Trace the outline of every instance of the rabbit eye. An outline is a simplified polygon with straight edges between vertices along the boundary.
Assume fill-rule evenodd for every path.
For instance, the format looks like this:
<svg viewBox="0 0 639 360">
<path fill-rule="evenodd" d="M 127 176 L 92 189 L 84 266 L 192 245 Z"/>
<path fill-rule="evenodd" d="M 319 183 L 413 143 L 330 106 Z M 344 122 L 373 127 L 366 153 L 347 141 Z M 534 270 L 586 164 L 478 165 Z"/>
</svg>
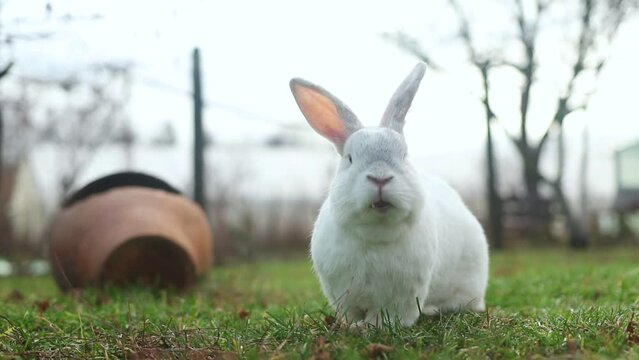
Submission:
<svg viewBox="0 0 639 360">
<path fill-rule="evenodd" d="M 348 157 L 349 163 L 353 164 L 352 163 L 352 157 L 349 153 Z"/>
</svg>

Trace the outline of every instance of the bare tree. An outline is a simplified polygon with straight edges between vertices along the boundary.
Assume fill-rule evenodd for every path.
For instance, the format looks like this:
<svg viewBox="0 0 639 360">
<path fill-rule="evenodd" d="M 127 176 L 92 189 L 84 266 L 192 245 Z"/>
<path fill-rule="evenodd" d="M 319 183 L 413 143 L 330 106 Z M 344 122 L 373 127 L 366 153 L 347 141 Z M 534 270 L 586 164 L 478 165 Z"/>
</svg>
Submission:
<svg viewBox="0 0 639 360">
<path fill-rule="evenodd" d="M 4 127 L 3 108 L 3 104 L 0 100 L 0 180 L 2 177 L 2 171 L 4 163 L 3 161 L 4 151 L 3 153 L 4 137 Z M 9 73 L 11 66 L 12 68 L 12 63 L 8 63 L 0 72 L 0 81 Z"/>
<path fill-rule="evenodd" d="M 471 63 L 480 73 L 483 86 L 482 102 L 486 113 L 488 136 L 487 146 L 489 197 L 492 204 L 495 188 L 494 151 L 491 145 L 491 121 L 499 120 L 490 103 L 492 89 L 489 75 L 493 70 L 504 67 L 512 69 L 521 81 L 519 108 L 519 134 L 507 134 L 520 156 L 523 166 L 523 177 L 526 193 L 525 199 L 530 216 L 536 220 L 534 228 L 538 230 L 547 223 L 551 201 L 557 202 L 565 220 L 572 248 L 586 247 L 587 238 L 582 222 L 578 220 L 569 203 L 564 192 L 564 179 L 566 146 L 564 139 L 564 121 L 571 114 L 586 107 L 592 90 L 580 85 L 580 79 L 588 77 L 596 79 L 605 66 L 610 46 L 614 39 L 620 26 L 638 6 L 638 0 L 576 0 L 572 3 L 547 0 L 511 0 L 512 32 L 501 35 L 505 38 L 514 33 L 513 42 L 502 44 L 501 49 L 512 47 L 519 49 L 513 54 L 497 49 L 480 49 L 474 40 L 476 36 L 486 36 L 477 28 L 472 28 L 465 8 L 456 0 L 449 0 L 450 4 L 459 21 L 458 37 L 466 47 Z M 535 142 L 528 132 L 531 113 L 532 90 L 537 81 L 540 58 L 537 51 L 544 45 L 539 37 L 543 26 L 552 23 L 551 9 L 563 13 L 567 25 L 577 25 L 577 34 L 570 42 L 573 51 L 572 58 L 564 64 L 568 70 L 566 83 L 555 100 L 553 116 L 547 121 L 547 127 L 539 139 Z M 554 178 L 544 175 L 540 169 L 540 160 L 551 135 L 557 138 L 557 172 Z M 424 60 L 430 60 L 430 56 L 414 38 L 404 33 L 387 36 L 401 48 Z M 552 189 L 553 196 L 550 200 L 539 192 L 543 185 Z M 491 218 L 498 211 L 491 206 Z M 499 226 L 497 222 L 493 222 L 493 226 Z"/>
<path fill-rule="evenodd" d="M 6 136 L 3 141 L 3 160 L 9 164 L 13 164 L 19 161 L 25 156 L 33 144 L 36 137 L 35 134 L 34 109 L 36 100 L 30 84 L 27 81 L 17 80 L 13 77 L 6 80 L 6 84 L 11 84 L 11 90 L 3 94 L 2 102 L 3 106 L 3 126 L 5 134 L 11 134 L 11 136 Z"/>
<path fill-rule="evenodd" d="M 63 91 L 66 104 L 60 108 L 48 106 L 47 111 L 47 118 L 43 127 L 38 129 L 39 141 L 53 143 L 58 147 L 61 158 L 59 169 L 59 189 L 61 198 L 67 195 L 76 182 L 78 177 L 88 164 L 99 148 L 111 141 L 121 142 L 133 141 L 133 139 L 119 139 L 123 134 L 116 131 L 129 128 L 125 122 L 125 107 L 129 97 L 130 87 L 129 69 L 128 65 L 120 65 L 109 64 L 97 66 L 87 80 L 82 81 L 74 79 L 69 79 L 61 81 L 47 81 L 42 83 L 48 86 L 52 85 Z"/>
<path fill-rule="evenodd" d="M 29 137 L 39 130 L 34 127 L 30 112 L 30 106 L 38 106 L 38 104 L 27 104 L 29 88 L 32 85 L 39 88 L 43 85 L 64 88 L 73 84 L 67 80 L 31 79 L 14 74 L 8 82 L 15 82 L 20 84 L 22 92 L 19 99 L 14 99 L 14 104 L 8 104 L 9 100 L 4 97 L 0 100 L 0 172 L 8 150 L 12 150 L 13 154 L 9 155 L 15 155 L 17 149 L 7 149 L 8 145 L 21 144 L 21 151 L 31 145 L 29 141 L 25 141 L 25 136 Z M 60 14 L 54 17 L 54 12 L 51 2 L 46 2 L 44 9 L 46 17 L 42 19 L 38 18 L 23 17 L 7 20 L 5 26 L 1 27 L 0 40 L 0 50 L 9 50 L 9 54 L 16 51 L 16 47 L 31 42 L 38 42 L 53 40 L 58 36 L 57 32 L 41 26 L 49 24 L 54 18 L 64 24 L 69 24 L 81 21 L 96 21 L 102 19 L 104 15 L 96 14 L 78 16 L 68 13 Z M 14 64 L 11 60 L 0 59 L 0 80 L 4 83 L 4 79 Z M 18 113 L 20 122 L 15 119 L 7 119 L 4 110 L 12 106 Z M 7 132 L 7 128 L 14 130 L 20 130 L 21 136 L 16 136 L 13 131 L 11 139 L 5 139 L 3 135 Z M 0 11 L 5 1 L 0 0 Z M 110 72 L 115 73 L 118 69 L 110 69 Z M 7 125 L 7 120 L 12 123 Z M 9 55 L 9 59 L 13 56 Z"/>
<path fill-rule="evenodd" d="M 0 182 L 2 178 L 2 171 L 4 163 L 3 161 L 4 151 L 3 153 L 4 137 L 4 127 L 3 108 L 3 104 L 0 99 Z M 14 63 L 10 62 L 10 61 L 0 67 L 0 81 L 2 81 L 9 72 L 13 64 Z M 0 47 L 3 47 L 4 43 L 2 34 L 0 32 Z M 1 13 L 2 4 L 0 1 L 0 15 Z"/>
</svg>

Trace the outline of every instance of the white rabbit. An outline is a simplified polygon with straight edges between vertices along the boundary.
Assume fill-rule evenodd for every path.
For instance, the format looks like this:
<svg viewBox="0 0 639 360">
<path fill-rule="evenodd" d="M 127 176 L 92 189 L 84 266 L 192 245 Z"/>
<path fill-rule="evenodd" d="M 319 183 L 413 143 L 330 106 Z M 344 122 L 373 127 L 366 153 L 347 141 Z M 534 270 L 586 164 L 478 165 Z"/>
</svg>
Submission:
<svg viewBox="0 0 639 360">
<path fill-rule="evenodd" d="M 378 325 L 384 321 L 398 319 L 404 327 L 413 325 L 421 313 L 432 314 L 443 311 L 468 309 L 479 312 L 485 309 L 484 297 L 488 275 L 488 246 L 482 227 L 464 204 L 458 194 L 444 182 L 433 177 L 419 177 L 406 159 L 407 147 L 403 134 L 404 119 L 424 74 L 426 66 L 420 62 L 401 84 L 393 96 L 383 116 L 380 127 L 363 127 L 349 108 L 324 89 L 302 79 L 291 79 L 290 86 L 297 104 L 314 130 L 334 143 L 341 159 L 328 196 L 322 206 L 315 225 L 311 241 L 311 257 L 324 293 L 333 307 L 350 323 Z"/>
</svg>

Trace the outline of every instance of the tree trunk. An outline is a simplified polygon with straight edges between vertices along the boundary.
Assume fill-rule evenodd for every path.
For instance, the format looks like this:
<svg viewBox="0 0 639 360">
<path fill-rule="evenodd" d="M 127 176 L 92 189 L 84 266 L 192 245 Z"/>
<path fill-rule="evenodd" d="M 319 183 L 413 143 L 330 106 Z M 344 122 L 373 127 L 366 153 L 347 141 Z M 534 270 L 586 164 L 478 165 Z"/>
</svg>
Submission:
<svg viewBox="0 0 639 360">
<path fill-rule="evenodd" d="M 553 186 L 555 191 L 556 199 L 559 203 L 562 209 L 562 212 L 565 217 L 565 221 L 568 232 L 569 240 L 569 244 L 571 248 L 580 249 L 585 249 L 588 245 L 588 238 L 580 222 L 576 220 L 576 219 L 570 208 L 568 201 L 564 194 L 560 184 L 556 183 Z"/>
<path fill-rule="evenodd" d="M 2 171 L 4 164 L 3 160 L 4 158 L 4 129 L 3 106 L 3 105 L 0 99 L 0 183 L 2 180 Z M 12 65 L 11 63 L 5 67 L 0 73 L 0 80 L 7 75 Z"/>
<path fill-rule="evenodd" d="M 495 157 L 491 126 L 492 120 L 489 116 L 486 121 L 487 133 L 486 151 L 487 157 L 487 175 L 488 199 L 489 207 L 490 229 L 490 235 L 492 240 L 491 244 L 493 249 L 502 249 L 504 246 L 503 240 L 502 211 L 502 207 L 501 200 L 498 194 L 498 189 L 497 178 L 495 166 Z"/>
<path fill-rule="evenodd" d="M 3 159 L 4 154 L 3 151 L 4 141 L 3 143 L 4 137 L 3 139 L 4 134 L 3 132 L 4 126 L 3 111 L 2 104 L 0 104 L 0 185 L 1 187 L 2 177 L 2 173 L 4 164 Z"/>
<path fill-rule="evenodd" d="M 539 192 L 539 186 L 541 179 L 539 171 L 539 156 L 534 148 L 526 147 L 521 154 L 524 167 L 524 180 L 526 191 L 526 200 L 527 212 L 531 221 L 530 230 L 532 237 L 537 237 L 545 234 L 545 230 L 547 223 L 547 215 L 543 200 Z"/>
<path fill-rule="evenodd" d="M 568 230 L 569 241 L 570 247 L 579 249 L 586 248 L 588 244 L 588 239 L 580 221 L 578 221 L 571 209 L 568 200 L 563 192 L 563 178 L 565 167 L 565 153 L 564 132 L 563 124 L 560 122 L 558 129 L 558 144 L 557 151 L 558 161 L 557 177 L 553 185 L 556 199 L 560 205 L 565 218 L 566 226 Z"/>
<path fill-rule="evenodd" d="M 582 136 L 582 150 L 580 164 L 580 196 L 581 220 L 582 226 L 587 236 L 589 232 L 588 219 L 589 214 L 588 211 L 589 202 L 588 193 L 588 176 L 589 150 L 589 139 L 588 126 L 586 122 Z"/>
<path fill-rule="evenodd" d="M 498 177 L 497 179 L 495 156 L 491 125 L 495 117 L 489 102 L 489 84 L 488 80 L 489 62 L 483 63 L 476 63 L 481 72 L 484 93 L 483 102 L 485 113 L 487 135 L 486 144 L 487 190 L 488 195 L 489 213 L 491 245 L 493 249 L 501 249 L 504 247 L 503 238 L 503 232 L 502 219 L 503 215 L 501 199 L 498 193 Z"/>
</svg>

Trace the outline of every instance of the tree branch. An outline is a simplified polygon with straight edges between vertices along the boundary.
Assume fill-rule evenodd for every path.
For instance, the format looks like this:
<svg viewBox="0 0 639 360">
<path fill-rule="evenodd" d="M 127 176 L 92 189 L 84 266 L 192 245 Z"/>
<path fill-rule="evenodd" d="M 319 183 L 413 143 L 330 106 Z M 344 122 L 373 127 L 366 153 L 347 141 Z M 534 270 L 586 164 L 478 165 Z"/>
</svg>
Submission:
<svg viewBox="0 0 639 360">
<path fill-rule="evenodd" d="M 542 14 L 546 8 L 546 3 L 537 2 L 537 13 L 535 19 L 532 24 L 528 24 L 525 17 L 523 0 L 515 0 L 516 10 L 516 21 L 519 33 L 519 40 L 524 48 L 525 56 L 525 62 L 521 67 L 517 67 L 524 77 L 524 84 L 521 91 L 520 102 L 520 127 L 522 148 L 528 149 L 528 140 L 527 127 L 528 113 L 530 104 L 531 90 L 536 70 L 536 39 L 538 34 L 539 22 Z"/>
<path fill-rule="evenodd" d="M 583 0 L 584 7 L 582 17 L 582 26 L 578 40 L 577 57 L 572 67 L 572 73 L 567 85 L 566 93 L 558 98 L 556 110 L 551 122 L 543 134 L 536 148 L 537 155 L 541 153 L 546 143 L 552 129 L 555 125 L 562 126 L 565 118 L 568 114 L 572 113 L 575 109 L 569 107 L 568 103 L 574 92 L 576 80 L 585 68 L 585 62 L 586 56 L 593 43 L 591 34 L 592 30 L 591 25 L 593 6 L 592 0 Z M 598 75 L 604 63 L 597 64 L 596 74 Z"/>
<path fill-rule="evenodd" d="M 11 62 L 7 64 L 4 69 L 0 70 L 0 79 L 1 79 L 8 74 L 13 65 L 13 63 Z"/>
<path fill-rule="evenodd" d="M 499 60 L 493 60 L 492 63 L 492 67 L 509 67 L 519 72 L 520 74 L 525 75 L 525 73 L 526 69 L 522 66 L 513 62 L 501 59 Z"/>
<path fill-rule="evenodd" d="M 469 54 L 470 61 L 480 72 L 482 80 L 483 91 L 484 93 L 481 100 L 489 120 L 499 122 L 493 110 L 489 100 L 490 96 L 489 75 L 489 69 L 500 66 L 510 66 L 521 72 L 524 70 L 517 64 L 503 60 L 496 61 L 487 59 L 482 59 L 474 44 L 470 30 L 470 25 L 468 19 L 464 14 L 463 11 L 456 0 L 448 0 L 457 16 L 460 26 L 459 35 L 463 42 Z M 509 133 L 502 127 L 504 132 L 518 150 L 523 154 L 526 150 L 525 145 L 520 140 Z"/>
<path fill-rule="evenodd" d="M 439 70 L 441 69 L 432 59 L 427 52 L 422 47 L 416 39 L 402 32 L 399 31 L 393 34 L 387 33 L 382 33 L 382 38 L 397 45 L 401 49 L 405 51 L 414 56 L 428 65 L 434 70 Z"/>
<path fill-rule="evenodd" d="M 459 35 L 468 51 L 470 58 L 471 62 L 480 69 L 481 64 L 483 60 L 479 58 L 478 53 L 473 43 L 473 40 L 470 31 L 470 27 L 469 22 L 459 4 L 456 0 L 448 0 L 455 13 L 458 19 L 459 23 Z"/>
</svg>

